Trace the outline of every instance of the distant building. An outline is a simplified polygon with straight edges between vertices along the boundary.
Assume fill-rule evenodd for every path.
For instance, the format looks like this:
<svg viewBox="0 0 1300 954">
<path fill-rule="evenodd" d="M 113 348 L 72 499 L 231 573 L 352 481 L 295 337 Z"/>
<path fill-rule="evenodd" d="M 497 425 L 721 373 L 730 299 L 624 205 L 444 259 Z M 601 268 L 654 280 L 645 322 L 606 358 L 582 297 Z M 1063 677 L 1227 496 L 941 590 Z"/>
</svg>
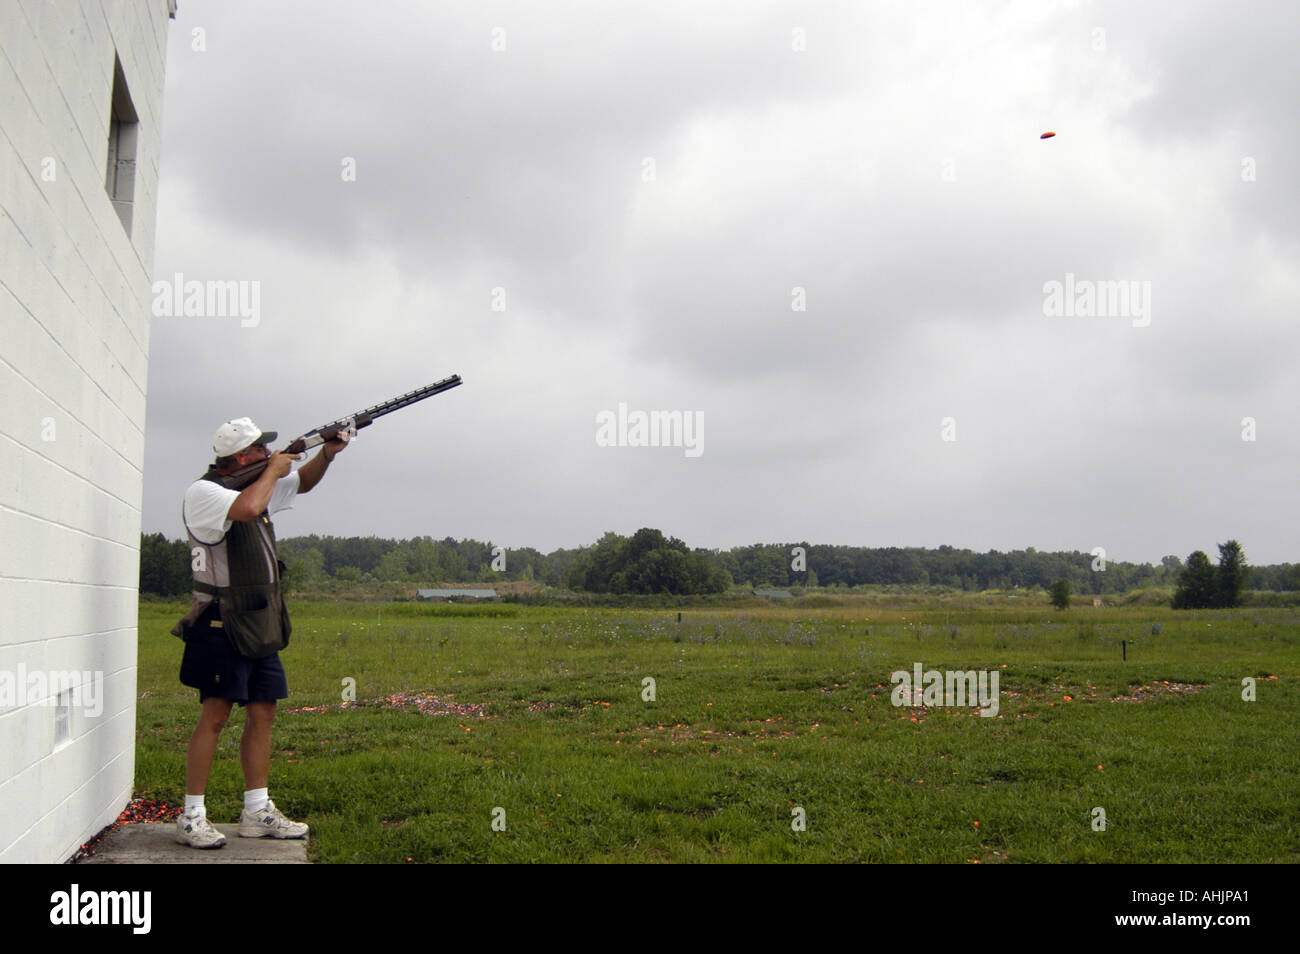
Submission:
<svg viewBox="0 0 1300 954">
<path fill-rule="evenodd" d="M 754 595 L 765 598 L 778 600 L 794 598 L 790 590 L 776 589 L 756 589 L 752 591 Z"/>
<path fill-rule="evenodd" d="M 139 550 L 151 294 L 165 54 L 174 0 L 66 0 L 43 2 L 0 2 L 0 362 L 0 447 L 0 606 L 0 862 L 62 863 L 126 807 L 134 785 Z"/>
<path fill-rule="evenodd" d="M 418 589 L 416 599 L 425 600 L 451 599 L 458 598 L 481 599 L 494 599 L 498 596 L 493 588 L 448 588 L 444 589 Z"/>
</svg>

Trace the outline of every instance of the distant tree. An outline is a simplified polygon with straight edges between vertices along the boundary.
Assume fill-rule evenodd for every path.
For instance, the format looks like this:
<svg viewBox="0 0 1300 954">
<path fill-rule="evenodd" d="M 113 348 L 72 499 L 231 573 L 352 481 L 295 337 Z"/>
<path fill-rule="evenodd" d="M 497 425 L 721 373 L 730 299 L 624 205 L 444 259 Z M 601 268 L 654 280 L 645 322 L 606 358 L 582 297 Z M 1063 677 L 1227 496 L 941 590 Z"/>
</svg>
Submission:
<svg viewBox="0 0 1300 954">
<path fill-rule="evenodd" d="M 1060 578 L 1050 585 L 1048 592 L 1053 606 L 1059 610 L 1064 610 L 1068 608 L 1070 604 L 1071 588 L 1069 581 L 1063 578 Z"/>
<path fill-rule="evenodd" d="M 168 541 L 161 532 L 149 535 L 141 534 L 139 588 L 140 592 L 164 596 L 178 597 L 187 595 L 191 589 L 191 556 L 187 542 L 180 540 Z"/>
<path fill-rule="evenodd" d="M 570 569 L 585 556 L 586 551 L 581 549 L 566 549 L 560 548 L 546 555 L 542 573 L 540 575 L 541 580 L 548 586 L 560 588 L 569 585 L 568 581 Z"/>
<path fill-rule="evenodd" d="M 658 547 L 642 553 L 636 561 L 629 564 L 625 574 L 625 592 L 652 594 L 657 593 L 692 593 L 688 572 L 688 556 L 679 551 L 665 547 Z"/>
<path fill-rule="evenodd" d="M 407 553 L 401 548 L 395 548 L 387 553 L 381 558 L 374 571 L 374 576 L 378 579 L 384 581 L 406 581 L 410 578 L 407 566 Z"/>
<path fill-rule="evenodd" d="M 546 558 L 534 548 L 528 547 L 509 548 L 505 554 L 505 578 L 512 579 L 532 580 L 541 577 Z"/>
<path fill-rule="evenodd" d="M 1210 607 L 1216 604 L 1218 598 L 1217 585 L 1214 569 L 1205 553 L 1198 550 L 1189 555 L 1171 604 L 1174 609 L 1194 609 Z"/>
<path fill-rule="evenodd" d="M 324 571 L 324 557 L 320 549 L 313 547 L 280 546 L 279 551 L 287 567 L 282 580 L 292 588 L 323 580 L 326 575 Z"/>
<path fill-rule="evenodd" d="M 630 564 L 638 562 L 642 557 L 653 551 L 670 547 L 669 541 L 660 530 L 652 528 L 641 528 L 627 542 L 626 546 L 622 548 L 620 557 L 624 564 Z"/>
<path fill-rule="evenodd" d="M 471 566 L 466 556 L 461 553 L 456 542 L 448 538 L 435 544 L 439 568 L 438 574 L 441 579 L 448 581 L 466 581 L 474 578 L 478 571 L 476 567 Z M 477 560 L 482 555 L 476 545 L 470 549 Z M 481 567 L 488 564 L 480 562 Z"/>
<path fill-rule="evenodd" d="M 567 586 L 572 589 L 602 593 L 623 591 L 619 587 L 626 587 L 625 575 L 621 572 L 626 563 L 624 552 L 628 542 L 627 538 L 608 530 L 593 547 L 583 550 L 567 572 Z"/>
<path fill-rule="evenodd" d="M 568 588 L 591 592 L 621 594 L 661 594 L 684 595 L 726 591 L 732 584 L 731 574 L 723 567 L 715 564 L 711 552 L 706 550 L 693 551 L 680 539 L 666 536 L 655 528 L 641 528 L 629 539 L 609 531 L 593 547 L 577 551 L 564 576 Z"/>
<path fill-rule="evenodd" d="M 714 566 L 711 572 L 709 582 L 709 592 L 719 593 L 723 593 L 729 590 L 733 585 L 734 580 L 730 572 L 726 569 L 720 566 Z"/>
<path fill-rule="evenodd" d="M 739 569 L 732 575 L 752 581 L 755 585 L 762 586 L 786 585 L 790 582 L 788 550 L 778 545 L 756 544 L 735 550 Z"/>
<path fill-rule="evenodd" d="M 1240 545 L 1236 540 L 1231 540 L 1219 546 L 1220 558 L 1216 581 L 1216 605 L 1222 607 L 1235 607 L 1241 604 L 1244 585 L 1249 572 L 1246 566 L 1246 558 Z"/>
</svg>

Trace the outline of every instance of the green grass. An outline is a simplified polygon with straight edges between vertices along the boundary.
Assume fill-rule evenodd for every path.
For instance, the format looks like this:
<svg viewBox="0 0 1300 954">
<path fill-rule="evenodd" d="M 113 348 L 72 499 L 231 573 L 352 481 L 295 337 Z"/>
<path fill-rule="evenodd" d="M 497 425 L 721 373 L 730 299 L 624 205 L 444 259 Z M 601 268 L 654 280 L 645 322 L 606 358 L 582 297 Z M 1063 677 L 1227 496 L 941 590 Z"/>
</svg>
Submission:
<svg viewBox="0 0 1300 954">
<path fill-rule="evenodd" d="M 935 604 L 917 606 L 765 607 L 730 610 L 649 610 L 296 603 L 292 644 L 283 655 L 291 690 L 274 727 L 271 792 L 281 809 L 312 826 L 311 853 L 317 862 L 801 861 L 816 862 L 1293 862 L 1300 857 L 1295 805 L 1300 771 L 1300 611 L 1286 607 L 1179 613 L 1151 605 L 1056 613 L 1038 606 L 963 609 Z M 184 606 L 141 603 L 136 794 L 180 802 L 186 745 L 198 711 L 197 694 L 176 681 L 182 645 L 167 632 Z M 894 707 L 889 673 L 917 662 L 927 669 L 996 670 L 1002 679 L 999 717 L 982 719 L 971 709 Z M 373 705 L 309 712 L 287 710 L 340 704 L 345 678 L 354 679 L 358 701 L 417 691 L 484 707 L 485 716 L 431 715 Z M 236 816 L 242 792 L 237 750 L 242 714 L 225 730 L 208 790 L 209 814 L 220 822 Z M 1256 702 L 1241 700 L 1245 676 L 1257 677 Z M 805 810 L 806 831 L 791 830 L 794 808 Z M 642 700 L 644 678 L 655 679 L 656 701 Z M 1106 830 L 1093 831 L 1093 808 L 1105 809 Z M 1141 702 L 1111 701 L 1146 685 Z M 504 809 L 505 831 L 491 828 L 495 808 Z"/>
</svg>

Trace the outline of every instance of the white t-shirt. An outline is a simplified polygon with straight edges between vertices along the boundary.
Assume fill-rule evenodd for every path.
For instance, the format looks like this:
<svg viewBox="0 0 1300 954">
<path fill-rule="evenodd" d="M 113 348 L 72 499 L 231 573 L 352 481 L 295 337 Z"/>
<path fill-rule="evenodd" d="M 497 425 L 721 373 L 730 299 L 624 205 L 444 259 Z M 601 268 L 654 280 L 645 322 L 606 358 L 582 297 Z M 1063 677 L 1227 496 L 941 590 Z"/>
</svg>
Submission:
<svg viewBox="0 0 1300 954">
<path fill-rule="evenodd" d="M 194 482 L 187 490 L 184 497 L 183 512 L 185 523 L 196 539 L 205 544 L 217 544 L 232 525 L 232 521 L 228 519 L 228 512 L 242 491 L 229 489 L 213 481 L 201 479 Z M 296 470 L 276 482 L 267 510 L 271 514 L 291 508 L 299 487 L 299 476 Z"/>
</svg>

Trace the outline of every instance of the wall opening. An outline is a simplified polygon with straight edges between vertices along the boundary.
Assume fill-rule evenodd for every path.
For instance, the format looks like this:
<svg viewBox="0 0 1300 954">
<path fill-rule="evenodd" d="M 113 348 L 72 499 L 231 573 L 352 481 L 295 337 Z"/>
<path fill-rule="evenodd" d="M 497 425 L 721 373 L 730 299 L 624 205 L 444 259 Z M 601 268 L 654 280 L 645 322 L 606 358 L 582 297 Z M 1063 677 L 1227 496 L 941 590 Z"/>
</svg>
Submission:
<svg viewBox="0 0 1300 954">
<path fill-rule="evenodd" d="M 115 62 L 107 156 L 106 191 L 128 235 L 131 235 L 138 129 L 138 117 L 131 99 L 120 60 L 115 55 Z"/>
</svg>

